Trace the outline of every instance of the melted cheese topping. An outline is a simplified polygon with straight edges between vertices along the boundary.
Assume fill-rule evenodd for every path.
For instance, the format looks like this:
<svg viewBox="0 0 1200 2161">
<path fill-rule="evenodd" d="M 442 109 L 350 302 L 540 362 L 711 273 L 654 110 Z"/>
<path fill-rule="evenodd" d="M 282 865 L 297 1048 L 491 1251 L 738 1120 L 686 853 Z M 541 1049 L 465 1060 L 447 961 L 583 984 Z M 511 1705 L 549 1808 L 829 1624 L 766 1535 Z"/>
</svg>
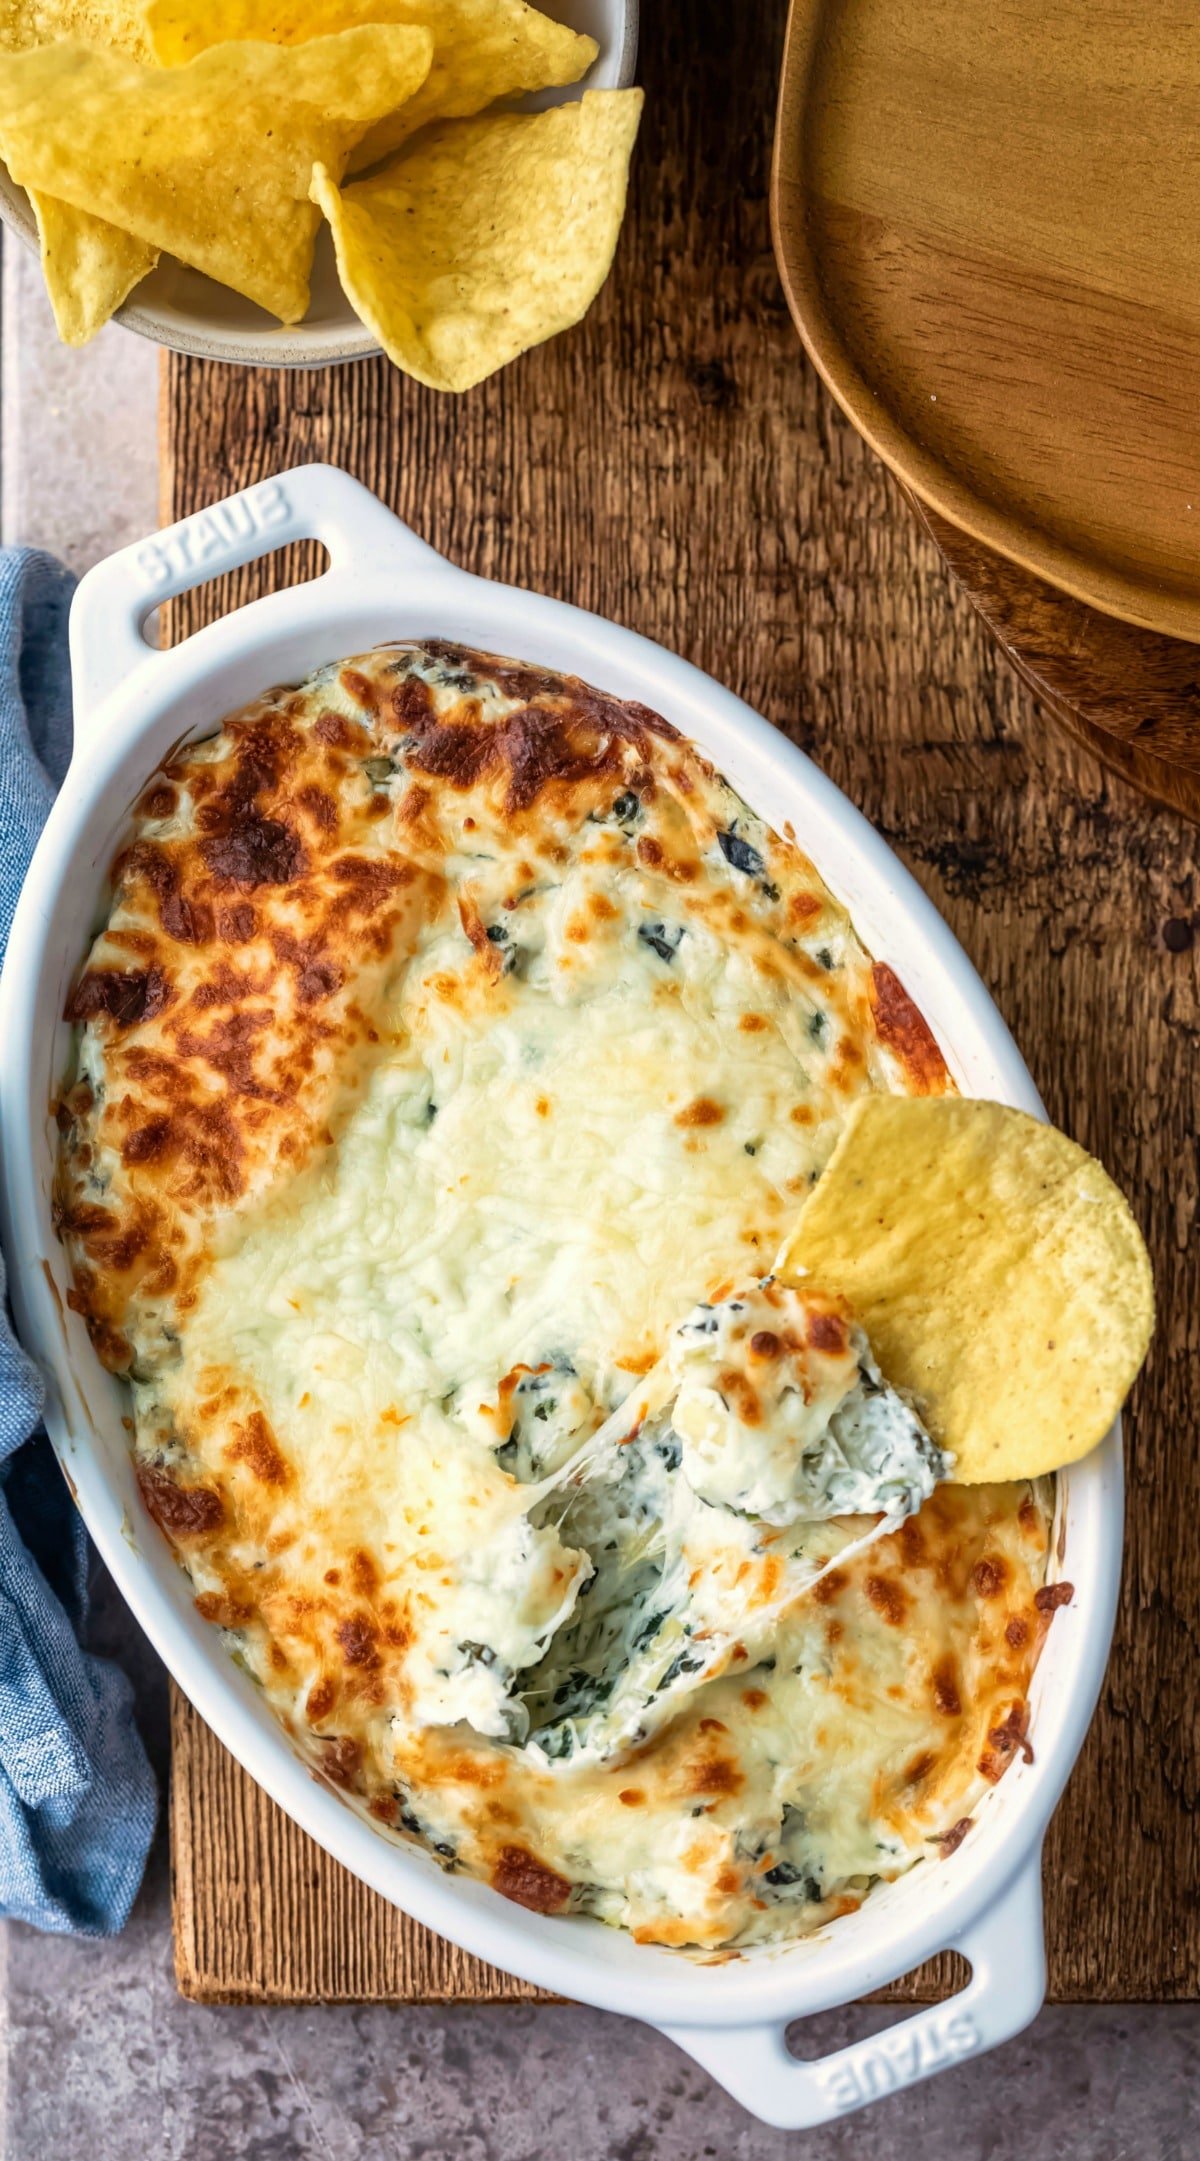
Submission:
<svg viewBox="0 0 1200 2161">
<path fill-rule="evenodd" d="M 796 1932 L 844 1908 L 947 1835 L 1020 1745 L 1048 1532 L 1043 1498 L 1011 1489 L 939 1490 L 904 1530 L 861 1551 L 862 1516 L 805 1523 L 804 1555 L 834 1571 L 738 1641 L 651 1733 L 642 1715 L 569 1758 L 535 1744 L 583 1700 L 567 1652 L 630 1664 L 663 1524 L 691 1493 L 689 1572 L 712 1591 L 731 1567 L 730 1523 L 750 1574 L 777 1562 L 761 1541 L 808 1489 L 866 1506 L 860 1476 L 912 1439 L 899 1405 L 886 1434 L 854 1406 L 862 1345 L 823 1374 L 844 1431 L 771 1397 L 763 1446 L 744 1416 L 722 1429 L 722 1391 L 699 1354 L 680 1375 L 679 1423 L 642 1442 L 639 1470 L 563 1507 L 535 1504 L 662 1357 L 682 1314 L 764 1274 L 858 1092 L 948 1087 L 939 1050 L 892 971 L 872 962 L 798 847 L 767 829 L 659 715 L 519 664 L 435 646 L 383 649 L 266 698 L 178 756 L 145 792 L 115 876 L 113 905 L 68 1008 L 80 1027 L 78 1076 L 63 1105 L 59 1219 L 97 1350 L 132 1385 L 143 1496 L 194 1578 L 200 1610 L 222 1628 L 303 1750 L 380 1820 L 530 1906 L 590 1910 L 659 1941 L 713 1945 Z M 621 1514 L 626 1592 L 602 1588 L 605 1508 Z M 671 1608 L 681 1645 L 696 1598 Z"/>
</svg>

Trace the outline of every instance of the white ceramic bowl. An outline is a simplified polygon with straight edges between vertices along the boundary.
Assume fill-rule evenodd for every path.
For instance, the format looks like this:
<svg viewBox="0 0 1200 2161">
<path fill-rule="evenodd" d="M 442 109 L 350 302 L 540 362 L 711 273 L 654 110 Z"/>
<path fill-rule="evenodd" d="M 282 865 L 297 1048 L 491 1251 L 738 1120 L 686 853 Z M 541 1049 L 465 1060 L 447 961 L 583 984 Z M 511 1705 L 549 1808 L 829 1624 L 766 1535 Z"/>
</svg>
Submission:
<svg viewBox="0 0 1200 2161">
<path fill-rule="evenodd" d="M 373 336 L 354 313 L 339 284 L 329 231 L 322 225 L 313 267 L 310 308 L 300 324 L 285 327 L 248 300 L 172 259 L 163 259 L 118 312 L 115 320 L 164 347 L 213 360 L 274 367 L 316 367 L 366 357 L 379 350 Z M 639 0 L 536 0 L 543 12 L 595 37 L 600 49 L 596 62 L 579 84 L 532 97 L 525 103 L 533 108 L 577 98 L 585 89 L 623 87 L 633 83 L 637 49 Z M 29 199 L 0 165 L 0 220 L 36 253 L 39 246 Z"/>
<path fill-rule="evenodd" d="M 225 714 L 271 684 L 300 680 L 319 664 L 396 638 L 439 636 L 526 658 L 657 708 L 697 741 L 761 815 L 794 828 L 875 955 L 894 964 L 934 1029 L 962 1090 L 1042 1112 L 1029 1076 L 984 987 L 932 905 L 859 813 L 788 741 L 728 691 L 650 642 L 557 601 L 475 579 L 439 558 L 354 481 L 331 467 L 306 466 L 259 485 L 103 562 L 81 582 L 71 618 L 76 753 L 24 886 L 0 990 L 0 1135 L 4 1158 L 3 1228 L 19 1325 L 47 1378 L 49 1431 L 93 1536 L 128 1602 L 197 1709 L 251 1774 L 330 1853 L 399 1907 L 484 1958 L 558 1993 L 645 2019 L 671 2035 L 750 2109 L 777 2126 L 815 2125 L 1016 2033 L 1038 2010 L 1044 1986 L 1040 1885 L 1041 1839 L 1088 1727 L 1106 1661 L 1120 1572 L 1122 1477 L 1119 1430 L 1061 1481 L 1060 1520 L 1075 1599 L 1056 1615 L 1034 1682 L 1031 1729 L 1036 1761 L 1011 1767 L 954 1856 L 875 1889 L 861 1910 L 804 1941 L 708 1968 L 587 1919 L 534 1916 L 383 1833 L 312 1776 L 192 1603 L 188 1581 L 142 1510 L 131 1473 L 121 1385 L 101 1368 L 67 1299 L 68 1269 L 52 1228 L 53 1099 L 70 1059 L 63 1000 L 107 902 L 106 874 L 143 783 L 177 743 L 213 732 Z M 963 1951 L 974 1972 L 961 1995 L 818 2063 L 794 2061 L 783 2043 L 788 2021 L 859 1998 L 948 1946 Z M 140 626 L 163 599 L 300 536 L 325 542 L 332 566 L 319 581 L 261 599 L 162 653 L 147 647 Z"/>
</svg>

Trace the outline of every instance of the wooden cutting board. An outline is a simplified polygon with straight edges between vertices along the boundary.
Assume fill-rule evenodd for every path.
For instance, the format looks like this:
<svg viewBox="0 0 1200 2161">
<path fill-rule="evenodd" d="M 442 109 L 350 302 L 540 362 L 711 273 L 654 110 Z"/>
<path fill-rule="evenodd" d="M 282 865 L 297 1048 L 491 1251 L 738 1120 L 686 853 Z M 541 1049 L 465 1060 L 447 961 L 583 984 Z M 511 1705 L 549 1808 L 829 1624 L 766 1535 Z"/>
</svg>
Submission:
<svg viewBox="0 0 1200 2161">
<path fill-rule="evenodd" d="M 775 210 L 780 261 L 795 319 L 818 366 L 853 421 L 922 500 L 964 530 L 1073 594 L 1151 629 L 1200 641 L 1200 491 L 1195 487 L 1200 351 L 1200 12 L 1175 0 L 975 0 L 793 0 L 778 113 Z"/>
<path fill-rule="evenodd" d="M 1131 1197 L 1153 1248 L 1163 1310 L 1159 1334 L 1130 1416 L 1128 1552 L 1116 1643 L 1098 1718 L 1046 1849 L 1051 1990 L 1059 2000 L 1185 1999 L 1200 1995 L 1200 1744 L 1193 1685 L 1200 1616 L 1195 1437 L 1200 1428 L 1200 1308 L 1196 1254 L 1200 921 L 1195 832 L 1103 770 L 1036 707 L 873 455 L 841 417 L 796 344 L 772 259 L 767 203 L 770 119 L 784 24 L 783 0 L 743 0 L 734 37 L 725 0 L 697 0 L 692 9 L 646 9 L 641 70 L 648 101 L 627 223 L 612 280 L 587 323 L 460 401 L 440 400 L 376 363 L 306 377 L 169 362 L 164 387 L 164 511 L 172 517 L 299 460 L 325 456 L 355 472 L 447 555 L 475 571 L 543 589 L 646 631 L 727 682 L 805 748 L 866 811 L 943 910 L 994 993 L 1056 1118 L 1103 1158 Z M 183 1702 L 176 1700 L 172 1813 L 178 1971 L 183 1990 L 205 2000 L 517 1998 L 528 1994 L 414 1929 L 329 1862 L 246 1780 Z M 176 635 L 263 586 L 270 564 L 189 600 L 175 612 Z M 946 1985 L 943 1966 L 897 1986 L 906 1997 Z"/>
</svg>

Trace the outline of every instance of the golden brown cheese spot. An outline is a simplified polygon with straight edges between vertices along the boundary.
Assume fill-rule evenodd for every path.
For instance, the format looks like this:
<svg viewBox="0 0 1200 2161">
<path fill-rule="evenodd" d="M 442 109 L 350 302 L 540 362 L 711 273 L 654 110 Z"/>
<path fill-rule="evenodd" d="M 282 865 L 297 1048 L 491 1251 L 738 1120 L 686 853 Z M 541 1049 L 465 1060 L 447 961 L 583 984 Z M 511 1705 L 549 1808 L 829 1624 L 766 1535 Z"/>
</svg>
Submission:
<svg viewBox="0 0 1200 2161">
<path fill-rule="evenodd" d="M 989 1730 L 988 1737 L 993 1746 L 1010 1754 L 1020 1750 L 1026 1763 L 1032 1763 L 1034 1759 L 1032 1747 L 1027 1738 L 1029 1722 L 1029 1706 L 1020 1700 L 1012 1706 L 1005 1719 L 1000 1725 Z"/>
<path fill-rule="evenodd" d="M 690 1767 L 686 1789 L 695 1795 L 723 1797 L 738 1794 L 744 1782 L 742 1773 L 736 1761 L 728 1757 L 712 1756 L 701 1760 Z"/>
<path fill-rule="evenodd" d="M 821 1605 L 827 1605 L 839 1597 L 846 1588 L 849 1580 L 845 1570 L 834 1568 L 823 1576 L 813 1587 L 809 1595 L 816 1602 Z"/>
<path fill-rule="evenodd" d="M 801 926 L 810 925 L 814 919 L 823 912 L 824 901 L 816 894 L 802 890 L 792 893 L 789 897 L 787 911 L 790 920 L 795 924 Z"/>
<path fill-rule="evenodd" d="M 896 1535 L 901 1556 L 906 1568 L 914 1570 L 925 1564 L 927 1557 L 927 1547 L 919 1516 L 906 1518 Z"/>
<path fill-rule="evenodd" d="M 933 1095 L 945 1093 L 951 1085 L 947 1067 L 931 1030 L 894 971 L 884 963 L 874 963 L 871 970 L 871 1007 L 878 1039 L 896 1058 L 914 1094 Z"/>
<path fill-rule="evenodd" d="M 243 1626 L 253 1618 L 254 1609 L 249 1601 L 219 1592 L 199 1593 L 194 1600 L 195 1608 L 202 1618 L 216 1626 L 228 1630 L 235 1630 Z"/>
<path fill-rule="evenodd" d="M 477 713 L 445 721 L 433 711 L 406 712 L 404 718 L 415 738 L 408 751 L 408 764 L 463 791 L 486 781 L 503 787 L 503 805 L 510 814 L 527 810 L 547 791 L 560 798 L 587 782 L 622 774 L 629 747 L 649 756 L 654 738 L 677 739 L 677 732 L 660 716 L 639 705 L 608 698 L 573 678 L 543 679 L 542 688 L 532 694 L 540 700 L 488 722 Z M 498 664 L 492 656 L 464 656 L 499 685 Z"/>
<path fill-rule="evenodd" d="M 723 1121 L 725 1113 L 722 1107 L 711 1099 L 703 1096 L 695 1099 L 675 1114 L 674 1124 L 686 1128 L 716 1126 Z"/>
<path fill-rule="evenodd" d="M 959 1717 L 962 1712 L 962 1704 L 957 1663 L 952 1654 L 946 1654 L 935 1663 L 932 1676 L 932 1693 L 935 1707 L 940 1714 L 946 1717 Z"/>
<path fill-rule="evenodd" d="M 1027 1738 L 1029 1715 L 1027 1704 L 1019 1702 L 1012 1706 L 1004 1720 L 999 1724 L 990 1728 L 987 1734 L 988 1745 L 978 1763 L 978 1771 L 991 1784 L 997 1783 L 1015 1754 L 1019 1751 L 1027 1763 L 1033 1763 L 1033 1750 Z"/>
<path fill-rule="evenodd" d="M 866 1590 L 871 1604 L 889 1626 L 898 1627 L 903 1624 L 907 1610 L 907 1602 L 903 1589 L 896 1581 L 878 1574 L 872 1574 L 867 1577 Z"/>
<path fill-rule="evenodd" d="M 332 1677 L 326 1676 L 318 1680 L 310 1689 L 305 1706 L 307 1719 L 313 1723 L 317 1723 L 329 1716 L 337 1701 L 338 1689 L 336 1681 Z"/>
<path fill-rule="evenodd" d="M 959 1819 L 945 1832 L 934 1834 L 935 1842 L 941 1847 L 941 1858 L 947 1858 L 956 1851 L 972 1826 L 972 1817 L 966 1816 Z"/>
<path fill-rule="evenodd" d="M 372 714 L 378 711 L 381 702 L 378 685 L 368 676 L 359 670 L 345 665 L 338 673 L 342 687 L 353 701 Z"/>
<path fill-rule="evenodd" d="M 458 907 L 461 924 L 484 971 L 493 980 L 499 980 L 504 962 L 499 946 L 489 939 L 474 896 L 465 890 L 459 894 Z"/>
<path fill-rule="evenodd" d="M 923 1751 L 912 1759 L 904 1768 L 901 1774 L 901 1784 L 906 1787 L 913 1788 L 921 1785 L 927 1781 L 936 1764 L 937 1758 L 929 1751 Z"/>
<path fill-rule="evenodd" d="M 361 1772 L 364 1752 L 362 1743 L 356 1738 L 349 1735 L 340 1735 L 327 1738 L 320 1744 L 322 1765 L 326 1775 L 334 1784 L 348 1790 L 353 1790 Z"/>
<path fill-rule="evenodd" d="M 373 1557 L 360 1547 L 352 1554 L 350 1571 L 351 1583 L 356 1593 L 364 1599 L 373 1598 L 379 1587 L 379 1573 Z"/>
<path fill-rule="evenodd" d="M 263 1414 L 255 1411 L 244 1424 L 235 1424 L 233 1440 L 226 1452 L 229 1461 L 245 1463 L 255 1478 L 266 1486 L 278 1488 L 288 1485 L 291 1477 L 291 1471 Z"/>
<path fill-rule="evenodd" d="M 739 1368 L 731 1367 L 720 1370 L 718 1377 L 718 1386 L 728 1402 L 735 1408 L 737 1416 L 745 1426 L 754 1427 L 762 1422 L 762 1403 L 747 1374 Z"/>
<path fill-rule="evenodd" d="M 164 779 L 154 782 L 144 793 L 137 806 L 138 815 L 152 821 L 166 820 L 174 814 L 178 804 L 178 794 L 174 786 Z"/>
<path fill-rule="evenodd" d="M 832 1356 L 839 1357 L 845 1354 L 849 1341 L 847 1323 L 842 1314 L 833 1311 L 823 1312 L 815 1308 L 810 1313 L 807 1326 L 809 1342 L 813 1349 L 825 1352 Z"/>
<path fill-rule="evenodd" d="M 172 994 L 167 976 L 161 968 L 123 972 L 107 969 L 86 971 L 69 997 L 64 1012 L 66 1021 L 81 1024 L 103 1017 L 112 1021 L 116 1027 L 127 1028 L 157 1016 L 170 1002 Z"/>
<path fill-rule="evenodd" d="M 493 1886 L 501 1895 L 531 1911 L 548 1914 L 560 1911 L 567 1903 L 571 1894 L 571 1884 L 524 1847 L 506 1844 L 501 1850 L 494 1865 L 491 1879 Z"/>
<path fill-rule="evenodd" d="M 348 1667 L 371 1670 L 379 1667 L 378 1630 L 367 1615 L 357 1614 L 337 1625 L 334 1632 Z"/>
<path fill-rule="evenodd" d="M 144 1504 L 156 1523 L 174 1540 L 207 1538 L 224 1525 L 226 1511 L 222 1496 L 212 1488 L 201 1485 L 178 1482 L 166 1471 L 140 1462 L 136 1467 L 137 1480 Z"/>
<path fill-rule="evenodd" d="M 288 884 L 303 875 L 307 859 L 303 844 L 293 828 L 282 821 L 245 812 L 227 830 L 201 842 L 200 853 L 215 882 L 249 890 L 263 886 Z"/>
<path fill-rule="evenodd" d="M 1061 1581 L 1056 1583 L 1040 1586 L 1034 1593 L 1034 1603 L 1039 1613 L 1048 1616 L 1069 1603 L 1074 1596 L 1074 1585 Z"/>
<path fill-rule="evenodd" d="M 1008 1578 L 1008 1566 L 1000 1556 L 986 1555 L 975 1564 L 971 1574 L 973 1588 L 981 1599 L 994 1599 L 1004 1591 Z"/>
</svg>

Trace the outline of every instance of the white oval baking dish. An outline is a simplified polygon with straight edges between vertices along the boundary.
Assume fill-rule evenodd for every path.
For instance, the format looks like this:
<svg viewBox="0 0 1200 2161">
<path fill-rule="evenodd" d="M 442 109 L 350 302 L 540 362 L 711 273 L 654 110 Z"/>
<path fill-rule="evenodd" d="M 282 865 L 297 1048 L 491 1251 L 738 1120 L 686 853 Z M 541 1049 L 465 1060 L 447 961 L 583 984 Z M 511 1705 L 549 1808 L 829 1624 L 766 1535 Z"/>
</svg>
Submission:
<svg viewBox="0 0 1200 2161">
<path fill-rule="evenodd" d="M 141 785 L 178 742 L 212 732 L 225 715 L 268 685 L 301 679 L 319 664 L 400 637 L 434 635 L 529 659 L 656 707 L 697 741 L 764 817 L 790 822 L 875 956 L 893 963 L 937 1034 L 961 1089 L 1042 1112 L 1032 1081 L 983 985 L 933 906 L 862 817 L 803 755 L 731 693 L 650 642 L 560 602 L 476 579 L 442 560 L 345 473 L 315 464 L 263 482 L 102 563 L 81 582 L 70 621 L 77 729 L 74 759 L 24 885 L 0 990 L 3 1226 L 19 1328 L 47 1376 L 47 1426 L 88 1525 L 118 1585 L 182 1688 L 247 1771 L 330 1853 L 396 1905 L 481 1957 L 560 1994 L 647 2020 L 674 2038 L 752 2112 L 781 2128 L 817 2125 L 1006 2039 L 1034 2017 L 1045 1990 L 1040 1881 L 1041 1839 L 1089 1725 L 1106 1662 L 1121 1567 L 1122 1467 L 1120 1431 L 1061 1481 L 1062 1553 L 1077 1595 L 1055 1618 L 1034 1682 L 1031 1764 L 1016 1763 L 987 1799 L 958 1852 L 877 1889 L 859 1912 L 799 1943 L 708 1967 L 587 1920 L 535 1916 L 384 1834 L 313 1777 L 192 1604 L 187 1580 L 142 1509 L 131 1474 L 121 1386 L 99 1366 L 80 1320 L 66 1307 L 67 1269 L 50 1221 L 55 1094 L 70 1055 L 63 1001 L 105 904 L 107 871 Z M 160 601 L 300 536 L 325 542 L 332 565 L 320 580 L 255 602 L 163 653 L 146 645 L 141 626 Z M 795 2061 L 784 2044 L 788 2022 L 860 1998 L 949 1946 L 965 1954 L 973 1975 L 960 1995 L 820 2061 Z"/>
</svg>

